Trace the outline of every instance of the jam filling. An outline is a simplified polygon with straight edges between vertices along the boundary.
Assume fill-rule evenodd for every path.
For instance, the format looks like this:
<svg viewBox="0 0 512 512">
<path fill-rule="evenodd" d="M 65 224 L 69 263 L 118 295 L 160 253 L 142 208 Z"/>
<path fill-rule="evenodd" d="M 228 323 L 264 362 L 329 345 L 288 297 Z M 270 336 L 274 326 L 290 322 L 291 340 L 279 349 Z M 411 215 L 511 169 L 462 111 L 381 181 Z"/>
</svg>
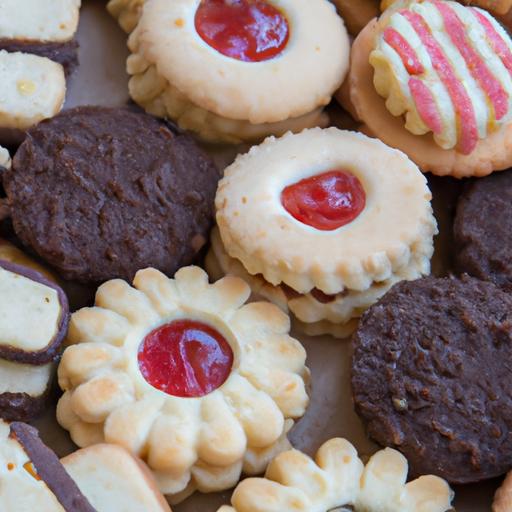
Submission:
<svg viewBox="0 0 512 512">
<path fill-rule="evenodd" d="M 157 389 L 173 396 L 190 398 L 205 396 L 220 387 L 227 379 L 231 373 L 233 362 L 233 352 L 229 344 L 217 330 L 206 324 L 196 321 L 184 319 L 165 324 L 151 331 L 144 339 L 139 349 L 138 356 L 139 369 L 147 382 Z"/>
<path fill-rule="evenodd" d="M 283 51 L 289 41 L 289 26 L 285 14 L 265 0 L 202 0 L 195 15 L 195 23 L 196 31 L 207 44 L 225 56 L 245 62 L 259 62 L 275 58 Z"/>
<path fill-rule="evenodd" d="M 357 177 L 347 171 L 333 170 L 300 181 L 285 188 L 281 195 L 281 202 L 287 212 L 300 222 L 320 230 L 329 231 L 337 229 L 348 224 L 357 218 L 364 209 L 366 202 L 366 196 L 363 186 Z"/>
</svg>

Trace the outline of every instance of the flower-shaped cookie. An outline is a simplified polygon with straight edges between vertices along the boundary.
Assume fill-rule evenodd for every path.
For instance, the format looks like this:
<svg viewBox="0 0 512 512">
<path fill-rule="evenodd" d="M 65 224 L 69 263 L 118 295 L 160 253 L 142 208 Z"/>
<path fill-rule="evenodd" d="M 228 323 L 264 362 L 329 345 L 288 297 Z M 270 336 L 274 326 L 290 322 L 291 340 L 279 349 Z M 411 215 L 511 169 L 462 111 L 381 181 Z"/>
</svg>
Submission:
<svg viewBox="0 0 512 512">
<path fill-rule="evenodd" d="M 347 440 L 336 438 L 325 443 L 319 450 L 314 461 L 303 453 L 293 450 L 280 454 L 268 467 L 265 478 L 250 478 L 240 483 L 232 496 L 232 507 L 222 506 L 218 512 L 327 512 L 337 507 L 348 506 L 359 512 L 445 512 L 451 509 L 453 494 L 447 483 L 439 477 L 428 475 L 407 483 L 408 464 L 406 459 L 397 451 L 390 449 L 381 450 L 372 456 L 365 467 L 354 448 Z"/>
<path fill-rule="evenodd" d="M 210 285 L 205 272 L 195 266 L 181 269 L 172 280 L 154 269 L 138 271 L 132 288 L 122 280 L 109 281 L 98 289 L 95 307 L 83 309 L 72 315 L 68 340 L 74 344 L 65 351 L 59 369 L 59 384 L 65 392 L 58 405 L 58 420 L 80 447 L 104 441 L 122 445 L 145 460 L 156 476 L 162 491 L 176 502 L 195 490 L 207 492 L 225 489 L 237 484 L 242 469 L 251 475 L 262 472 L 271 458 L 288 447 L 286 435 L 291 423 L 288 419 L 302 417 L 308 402 L 306 388 L 309 372 L 305 365 L 305 351 L 298 341 L 289 336 L 290 319 L 277 307 L 269 303 L 244 304 L 251 293 L 247 284 L 238 278 L 228 277 Z"/>
<path fill-rule="evenodd" d="M 135 28 L 139 19 L 144 4 L 146 0 L 109 0 L 107 7 L 110 14 L 117 19 L 119 24 L 123 30 L 129 33 Z"/>
</svg>

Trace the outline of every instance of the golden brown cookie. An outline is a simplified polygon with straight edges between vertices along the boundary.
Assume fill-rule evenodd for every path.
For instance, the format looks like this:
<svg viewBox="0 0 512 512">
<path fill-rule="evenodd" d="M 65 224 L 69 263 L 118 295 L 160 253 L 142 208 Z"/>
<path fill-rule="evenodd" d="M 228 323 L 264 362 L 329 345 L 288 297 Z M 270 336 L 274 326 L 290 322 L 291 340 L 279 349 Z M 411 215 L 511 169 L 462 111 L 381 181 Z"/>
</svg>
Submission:
<svg viewBox="0 0 512 512">
<path fill-rule="evenodd" d="M 340 15 L 344 20 L 348 30 L 351 35 L 356 36 L 367 24 L 370 20 L 379 15 L 379 0 L 332 0 L 336 7 Z"/>
</svg>

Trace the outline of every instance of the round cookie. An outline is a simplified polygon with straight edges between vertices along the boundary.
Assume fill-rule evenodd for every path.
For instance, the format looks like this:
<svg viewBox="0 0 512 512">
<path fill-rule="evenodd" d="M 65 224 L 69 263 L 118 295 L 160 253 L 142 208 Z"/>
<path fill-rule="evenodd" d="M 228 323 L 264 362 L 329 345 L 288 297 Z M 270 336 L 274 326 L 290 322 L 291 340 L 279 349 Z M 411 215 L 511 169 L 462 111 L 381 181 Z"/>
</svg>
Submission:
<svg viewBox="0 0 512 512">
<path fill-rule="evenodd" d="M 456 270 L 462 273 L 467 273 L 477 278 L 489 281 L 508 291 L 512 291 L 512 172 L 506 171 L 467 184 L 458 202 L 454 226 L 454 234 L 456 246 L 455 259 Z"/>
<path fill-rule="evenodd" d="M 365 465 L 359 458 L 356 450 L 346 439 L 334 438 L 322 444 L 314 459 L 297 450 L 291 450 L 277 456 L 268 467 L 265 478 L 249 478 L 239 484 L 232 496 L 232 507 L 223 506 L 217 512 L 241 512 L 291 510 L 298 512 L 326 512 L 334 510 L 413 512 L 445 512 L 451 509 L 453 493 L 447 483 L 440 478 L 430 475 L 406 483 L 408 470 L 407 460 L 398 452 L 388 448 L 375 453 Z"/>
<path fill-rule="evenodd" d="M 349 76 L 338 96 L 339 101 L 364 124 L 363 131 L 379 138 L 389 145 L 402 150 L 426 172 L 457 177 L 481 176 L 510 167 L 512 163 L 512 119 L 510 70 L 512 65 L 512 42 L 506 32 L 490 14 L 480 9 L 442 0 L 426 0 L 422 2 L 399 2 L 388 10 L 377 20 L 371 21 L 355 40 L 351 54 L 351 67 Z"/>
<path fill-rule="evenodd" d="M 327 117 L 322 111 L 342 82 L 348 69 L 349 53 L 349 39 L 343 23 L 328 0 L 242 0 L 235 2 L 224 0 L 148 0 L 144 4 L 139 22 L 129 39 L 131 54 L 126 64 L 131 77 L 129 87 L 132 98 L 150 113 L 175 120 L 181 128 L 193 131 L 205 140 L 236 143 L 244 141 L 259 140 L 270 134 L 279 134 L 327 124 Z"/>
<path fill-rule="evenodd" d="M 306 352 L 297 340 L 289 336 L 290 319 L 273 304 L 262 302 L 246 303 L 251 291 L 246 283 L 236 277 L 226 277 L 210 285 L 205 272 L 197 267 L 184 267 L 171 279 L 154 269 L 141 270 L 136 274 L 133 287 L 121 280 L 111 280 L 97 290 L 95 307 L 76 311 L 71 318 L 68 339 L 71 344 L 64 353 L 58 371 L 59 383 L 64 393 L 57 406 L 57 420 L 69 431 L 74 442 L 81 447 L 103 442 L 118 444 L 144 459 L 156 477 L 160 488 L 172 502 L 179 502 L 196 490 L 207 492 L 226 490 L 236 485 L 242 472 L 252 475 L 262 473 L 272 458 L 290 447 L 287 434 L 295 419 L 302 417 L 309 402 L 307 391 L 309 371 L 305 365 Z"/>
<path fill-rule="evenodd" d="M 379 15 L 379 0 L 332 0 L 341 16 L 346 24 L 348 30 L 351 35 L 356 36 L 367 24 L 370 20 Z"/>
<path fill-rule="evenodd" d="M 146 114 L 126 108 L 79 107 L 66 112 L 33 128 L 14 157 L 11 169 L 2 174 L 15 231 L 19 238 L 59 271 L 64 278 L 84 282 L 98 282 L 115 277 L 132 278 L 138 269 L 153 266 L 169 274 L 192 261 L 207 239 L 213 213 L 213 201 L 219 174 L 212 162 L 188 136 L 178 134 L 171 126 Z"/>
<path fill-rule="evenodd" d="M 352 385 L 356 410 L 367 423 L 369 435 L 380 444 L 398 449 L 407 457 L 413 474 L 432 473 L 454 483 L 469 483 L 501 475 L 512 465 L 512 442 L 509 434 L 512 423 L 511 375 L 508 363 L 512 354 L 512 297 L 491 284 L 466 276 L 461 279 L 449 278 L 426 278 L 416 281 L 399 283 L 363 316 L 353 340 Z"/>
</svg>

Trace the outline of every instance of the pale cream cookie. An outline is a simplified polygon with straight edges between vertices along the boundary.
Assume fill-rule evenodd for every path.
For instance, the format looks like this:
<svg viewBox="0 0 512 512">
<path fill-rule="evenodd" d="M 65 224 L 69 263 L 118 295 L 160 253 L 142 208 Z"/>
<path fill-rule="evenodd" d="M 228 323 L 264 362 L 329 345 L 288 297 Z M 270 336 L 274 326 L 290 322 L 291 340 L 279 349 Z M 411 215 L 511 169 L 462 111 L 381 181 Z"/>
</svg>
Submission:
<svg viewBox="0 0 512 512">
<path fill-rule="evenodd" d="M 423 476 L 407 483 L 408 461 L 397 451 L 388 448 L 375 453 L 365 466 L 358 456 L 355 448 L 346 439 L 336 438 L 328 441 L 319 449 L 314 460 L 297 450 L 292 450 L 278 455 L 268 467 L 265 478 L 249 478 L 239 484 L 232 496 L 232 507 L 222 506 L 218 512 L 326 512 L 348 505 L 358 512 L 445 512 L 452 509 L 453 492 L 443 479 L 431 475 Z"/>
<path fill-rule="evenodd" d="M 226 170 L 216 196 L 217 220 L 223 244 L 230 257 L 239 260 L 251 275 L 261 274 L 267 282 L 275 286 L 284 283 L 300 294 L 307 294 L 315 288 L 328 295 L 367 290 L 376 283 L 393 279 L 413 268 L 427 274 L 433 250 L 433 236 L 437 229 L 430 202 L 431 195 L 424 177 L 416 166 L 405 155 L 361 134 L 330 128 L 307 130 L 298 135 L 288 134 L 279 139 L 270 138 L 244 155 L 240 155 Z M 299 220 L 293 211 L 294 206 L 300 213 L 331 224 L 331 217 L 351 215 L 348 221 L 325 228 L 318 228 L 306 219 Z M 287 207 L 282 203 L 290 197 L 296 201 Z M 351 184 L 346 190 L 344 182 Z"/>
<path fill-rule="evenodd" d="M 195 490 L 210 492 L 227 489 L 236 484 L 243 470 L 251 474 L 262 472 L 272 457 L 289 446 L 285 436 L 293 419 L 303 416 L 308 403 L 306 388 L 310 373 L 305 365 L 306 352 L 298 341 L 289 336 L 290 319 L 274 305 L 262 302 L 243 305 L 251 294 L 248 285 L 238 278 L 228 277 L 209 285 L 206 273 L 197 267 L 185 267 L 172 280 L 153 269 L 138 271 L 132 288 L 122 280 L 109 281 L 98 289 L 95 307 L 82 309 L 72 315 L 69 332 L 70 347 L 66 349 L 59 367 L 59 384 L 65 392 L 58 405 L 57 416 L 59 423 L 69 431 L 75 443 L 84 446 L 106 441 L 121 445 L 145 460 L 153 472 L 162 491 L 174 502 L 185 497 Z M 194 346 L 200 347 L 210 364 L 195 366 Z"/>
<path fill-rule="evenodd" d="M 214 40 L 206 42 L 209 32 L 198 20 L 208 20 L 208 13 L 197 17 L 203 4 L 198 0 L 148 0 L 144 4 L 139 22 L 129 39 L 129 46 L 132 52 L 126 65 L 131 76 L 129 87 L 132 98 L 149 112 L 174 119 L 181 127 L 195 132 L 205 139 L 215 141 L 240 142 L 246 140 L 259 140 L 270 134 L 282 134 L 289 130 L 298 131 L 307 127 L 324 126 L 327 120 L 322 110 L 343 80 L 348 68 L 349 43 L 346 29 L 331 3 L 326 0 L 276 0 L 271 3 L 259 2 L 276 10 L 284 21 L 272 33 L 281 35 L 281 43 L 275 51 L 266 49 L 267 43 L 257 43 L 257 50 L 248 43 L 247 51 L 236 48 L 225 49 Z M 235 24 L 225 29 L 239 30 Z M 217 44 L 219 50 L 209 44 Z"/>
<path fill-rule="evenodd" d="M 376 21 L 372 21 L 357 37 L 352 48 L 350 74 L 338 96 L 339 101 L 364 123 L 363 131 L 378 137 L 387 144 L 403 151 L 426 172 L 457 177 L 486 175 L 495 170 L 501 170 L 512 166 L 512 77 L 512 42 L 505 31 L 490 14 L 482 10 L 443 0 L 426 0 L 413 3 L 405 1 L 397 2 Z"/>
<path fill-rule="evenodd" d="M 512 0 L 458 0 L 459 2 L 464 4 L 483 8 L 492 12 L 499 15 L 503 15 L 509 12 L 512 7 Z M 381 0 L 381 9 L 384 10 L 401 0 Z"/>
</svg>

